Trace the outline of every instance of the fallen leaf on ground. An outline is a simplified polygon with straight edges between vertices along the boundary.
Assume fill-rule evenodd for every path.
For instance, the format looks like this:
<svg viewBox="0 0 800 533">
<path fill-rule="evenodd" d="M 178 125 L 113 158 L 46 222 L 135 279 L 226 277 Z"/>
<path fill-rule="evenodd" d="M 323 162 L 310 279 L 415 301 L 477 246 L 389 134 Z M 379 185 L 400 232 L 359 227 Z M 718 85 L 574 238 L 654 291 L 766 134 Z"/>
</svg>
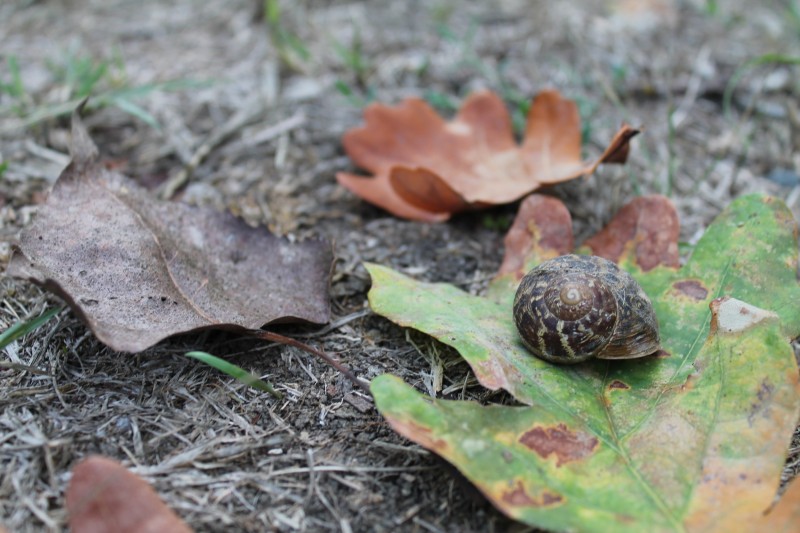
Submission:
<svg viewBox="0 0 800 533">
<path fill-rule="evenodd" d="M 484 91 L 470 95 L 453 121 L 447 123 L 422 99 L 408 99 L 395 107 L 372 103 L 364 112 L 365 126 L 348 131 L 343 138 L 344 148 L 355 164 L 373 173 L 373 178 L 342 172 L 336 174 L 339 183 L 364 199 L 400 217 L 431 222 L 447 220 L 453 213 L 515 201 L 543 185 L 557 183 L 591 173 L 603 162 L 625 163 L 630 139 L 639 132 L 624 124 L 601 156 L 592 162 L 582 162 L 580 117 L 576 103 L 551 90 L 541 92 L 532 102 L 522 146 L 514 140 L 510 115 L 501 99 L 493 93 Z"/>
<path fill-rule="evenodd" d="M 610 255 L 639 281 L 652 301 L 660 324 L 662 351 L 639 360 L 586 362 L 572 366 L 555 366 L 529 355 L 519 339 L 512 318 L 511 303 L 522 272 L 544 260 L 565 253 L 564 242 L 571 242 L 570 222 L 564 206 L 535 195 L 525 201 L 505 243 L 510 245 L 504 266 L 484 297 L 472 296 L 451 285 L 422 283 L 375 264 L 367 266 L 374 283 L 369 295 L 372 310 L 399 324 L 420 330 L 459 350 L 484 387 L 509 391 L 523 406 L 488 405 L 464 401 L 432 400 L 389 374 L 374 379 L 371 387 L 378 408 L 397 432 L 448 459 L 503 512 L 530 525 L 551 530 L 610 531 L 724 531 L 739 530 L 800 531 L 800 493 L 795 482 L 772 511 L 764 516 L 773 501 L 800 408 L 797 365 L 789 341 L 799 333 L 796 222 L 783 202 L 753 195 L 738 199 L 710 225 L 683 268 L 676 268 L 677 227 L 674 210 L 664 197 L 638 199 L 584 247 Z M 651 213 L 661 222 L 655 225 L 645 213 Z"/>
<path fill-rule="evenodd" d="M 90 456 L 79 463 L 72 471 L 72 477 L 66 492 L 66 503 L 69 526 L 73 533 L 160 533 L 164 532 L 177 533 L 188 533 L 192 531 L 172 510 L 167 507 L 150 485 L 115 461 L 101 456 Z"/>
<path fill-rule="evenodd" d="M 98 152 L 75 111 L 73 119 L 72 161 L 56 182 L 49 197 L 32 224 L 25 229 L 6 272 L 10 275 L 28 279 L 60 295 L 87 324 L 101 341 L 118 351 L 138 352 L 172 335 L 212 328 L 240 330 L 259 328 L 270 323 L 296 321 L 327 323 L 329 316 L 328 288 L 332 264 L 332 246 L 321 240 L 292 243 L 269 233 L 265 228 L 253 228 L 231 214 L 175 203 L 157 201 L 125 176 L 106 170 L 98 160 Z"/>
</svg>

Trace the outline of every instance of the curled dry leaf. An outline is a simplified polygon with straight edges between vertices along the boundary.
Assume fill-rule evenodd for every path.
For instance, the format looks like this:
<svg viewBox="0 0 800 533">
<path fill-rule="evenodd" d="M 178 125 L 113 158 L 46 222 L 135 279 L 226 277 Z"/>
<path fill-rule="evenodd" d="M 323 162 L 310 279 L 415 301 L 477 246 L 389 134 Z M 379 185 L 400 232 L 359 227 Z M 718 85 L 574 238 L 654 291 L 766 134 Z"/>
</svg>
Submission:
<svg viewBox="0 0 800 533">
<path fill-rule="evenodd" d="M 336 175 L 339 183 L 366 200 L 400 217 L 431 222 L 445 220 L 457 212 L 511 202 L 544 185 L 561 182 L 592 173 L 601 162 L 624 163 L 627 157 L 630 139 L 639 132 L 624 124 L 601 156 L 592 162 L 582 162 L 580 117 L 575 103 L 550 90 L 541 92 L 532 102 L 521 147 L 515 140 L 510 116 L 502 100 L 494 93 L 483 91 L 470 95 L 453 121 L 447 123 L 426 103 L 419 99 L 409 99 L 394 107 L 373 103 L 364 112 L 365 126 L 347 132 L 343 139 L 344 148 L 355 163 L 374 174 L 372 178 L 341 172 Z"/>
<path fill-rule="evenodd" d="M 650 298 L 659 321 L 662 350 L 647 358 L 623 361 L 595 360 L 566 367 L 553 365 L 530 355 L 520 341 L 512 317 L 511 304 L 522 273 L 541 262 L 571 250 L 571 222 L 565 207 L 556 201 L 535 195 L 525 200 L 507 238 L 504 266 L 484 296 L 473 296 L 448 283 L 422 283 L 378 265 L 367 265 L 373 281 L 369 296 L 371 309 L 399 324 L 420 330 L 457 349 L 485 388 L 508 390 L 523 406 L 487 405 L 463 401 L 432 400 L 393 376 L 377 376 L 371 385 L 377 408 L 396 431 L 449 460 L 503 512 L 530 525 L 553 531 L 680 531 L 685 532 L 800 531 L 800 483 L 794 482 L 776 505 L 772 505 L 800 409 L 800 388 L 797 365 L 789 340 L 800 335 L 797 228 L 789 209 L 779 200 L 754 195 L 738 199 L 708 227 L 684 266 L 677 268 L 677 217 L 671 203 L 663 197 L 637 198 L 581 249 L 610 257 L 637 279 Z"/>
<path fill-rule="evenodd" d="M 8 274 L 30 280 L 62 296 L 102 342 L 119 351 L 138 352 L 171 335 L 211 328 L 254 329 L 273 322 L 303 321 L 323 324 L 329 317 L 328 287 L 332 265 L 332 246 L 320 240 L 292 243 L 269 233 L 265 228 L 253 228 L 229 214 L 172 202 L 157 201 L 125 176 L 109 171 L 97 161 L 99 153 L 75 112 L 73 119 L 72 160 L 57 181 L 33 223 L 25 230 L 7 269 Z"/>
<path fill-rule="evenodd" d="M 164 532 L 177 533 L 191 533 L 191 529 L 170 509 L 163 502 L 149 484 L 113 460 L 99 456 L 91 456 L 79 463 L 72 471 L 72 477 L 66 492 L 66 503 L 69 525 L 73 533 L 160 533 Z"/>
</svg>

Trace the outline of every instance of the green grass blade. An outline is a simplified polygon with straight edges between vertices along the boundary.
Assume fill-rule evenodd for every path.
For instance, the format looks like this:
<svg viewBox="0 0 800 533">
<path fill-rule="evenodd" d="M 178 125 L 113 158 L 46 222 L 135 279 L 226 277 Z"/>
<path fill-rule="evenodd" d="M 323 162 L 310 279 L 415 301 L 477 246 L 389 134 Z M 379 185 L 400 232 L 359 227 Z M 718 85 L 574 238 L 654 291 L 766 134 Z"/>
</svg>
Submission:
<svg viewBox="0 0 800 533">
<path fill-rule="evenodd" d="M 723 112 L 725 117 L 730 117 L 733 93 L 744 75 L 749 69 L 756 66 L 768 64 L 785 65 L 800 65 L 800 57 L 782 55 L 782 54 L 770 53 L 752 59 L 747 61 L 737 68 L 727 84 L 723 94 Z"/>
<path fill-rule="evenodd" d="M 13 55 L 8 57 L 7 61 L 8 69 L 11 75 L 11 81 L 8 87 L 10 96 L 17 99 L 22 99 L 25 94 L 25 90 L 16 56 Z"/>
<path fill-rule="evenodd" d="M 264 0 L 264 12 L 266 21 L 271 24 L 276 25 L 280 24 L 281 12 L 279 4 L 276 0 Z"/>
<path fill-rule="evenodd" d="M 261 391 L 266 392 L 279 399 L 283 397 L 281 393 L 277 391 L 268 383 L 241 368 L 222 359 L 208 353 L 199 351 L 194 351 L 184 354 L 187 356 L 198 360 L 238 380 L 246 385 Z"/>
<path fill-rule="evenodd" d="M 16 127 L 26 128 L 42 121 L 71 113 L 74 109 L 83 99 L 73 99 L 60 104 L 45 105 L 38 108 L 23 117 L 20 123 L 11 128 L 3 132 L 12 131 Z"/>
<path fill-rule="evenodd" d="M 156 120 L 139 106 L 132 103 L 131 100 L 142 97 L 156 91 L 179 91 L 210 86 L 214 82 L 203 80 L 174 80 L 166 82 L 149 84 L 131 87 L 126 87 L 96 94 L 88 102 L 87 109 L 95 109 L 114 104 L 122 110 L 139 118 L 149 125 L 157 124 Z M 35 109 L 26 115 L 24 113 L 20 123 L 0 132 L 6 133 L 17 128 L 26 128 L 43 121 L 70 114 L 84 98 L 80 97 L 71 99 L 63 103 L 46 105 Z"/>
<path fill-rule="evenodd" d="M 38 317 L 29 321 L 17 322 L 4 331 L 0 336 L 0 349 L 3 349 L 12 342 L 37 329 L 50 320 L 54 316 L 60 312 L 63 308 L 59 307 L 57 308 L 51 308 Z"/>
<path fill-rule="evenodd" d="M 144 109 L 143 108 L 124 98 L 113 98 L 112 103 L 119 109 L 137 118 L 157 130 L 161 130 L 160 124 L 158 123 L 157 119 Z"/>
</svg>

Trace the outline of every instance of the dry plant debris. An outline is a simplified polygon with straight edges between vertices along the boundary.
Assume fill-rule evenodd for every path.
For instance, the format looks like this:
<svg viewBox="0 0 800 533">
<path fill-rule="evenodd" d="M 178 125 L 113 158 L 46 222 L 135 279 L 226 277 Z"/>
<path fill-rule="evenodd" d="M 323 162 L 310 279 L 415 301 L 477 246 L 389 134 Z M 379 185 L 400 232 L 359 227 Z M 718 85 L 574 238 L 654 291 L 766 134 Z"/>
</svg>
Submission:
<svg viewBox="0 0 800 533">
<path fill-rule="evenodd" d="M 47 201 L 33 223 L 23 232 L 20 244 L 8 266 L 7 274 L 30 280 L 60 295 L 85 321 L 99 339 L 117 351 L 138 352 L 174 334 L 213 328 L 238 330 L 255 329 L 274 322 L 304 321 L 323 324 L 329 320 L 328 288 L 332 266 L 332 246 L 319 239 L 295 244 L 271 234 L 264 228 L 253 228 L 229 214 L 156 200 L 123 175 L 107 170 L 98 159 L 98 151 L 76 113 L 73 117 L 72 160 L 57 181 Z"/>
<path fill-rule="evenodd" d="M 622 210 L 602 232 L 587 242 L 586 250 L 612 257 L 639 282 L 652 301 L 661 329 L 661 351 L 643 359 L 622 361 L 592 360 L 569 367 L 553 365 L 529 354 L 519 337 L 509 308 L 521 276 L 529 268 L 565 251 L 554 235 L 570 233 L 571 221 L 559 201 L 532 196 L 513 227 L 504 270 L 492 281 L 487 296 L 473 296 L 447 283 L 422 283 L 384 267 L 368 266 L 374 284 L 369 294 L 371 309 L 399 324 L 425 332 L 459 351 L 484 387 L 509 391 L 524 406 L 484 405 L 469 401 L 433 401 L 393 375 L 376 377 L 371 387 L 378 408 L 396 431 L 449 460 L 503 512 L 530 525 L 552 530 L 609 531 L 796 531 L 800 529 L 800 483 L 795 482 L 772 508 L 800 408 L 799 370 L 789 341 L 799 334 L 796 223 L 786 205 L 774 198 L 754 195 L 738 198 L 711 224 L 684 266 L 677 268 L 677 217 L 671 202 L 663 197 L 642 198 Z M 520 228 L 527 228 L 528 240 L 519 238 Z"/>
<path fill-rule="evenodd" d="M 191 529 L 171 510 L 163 502 L 150 485 L 115 461 L 101 456 L 90 456 L 79 463 L 73 468 L 72 475 L 66 494 L 66 504 L 69 517 L 69 525 L 73 533 L 191 533 Z"/>
<path fill-rule="evenodd" d="M 343 138 L 345 150 L 354 162 L 375 174 L 371 179 L 341 171 L 336 175 L 339 183 L 366 200 L 400 217 L 431 222 L 447 220 L 453 213 L 513 202 L 543 185 L 554 184 L 592 173 L 603 162 L 625 163 L 630 141 L 639 131 L 626 125 L 621 127 L 600 157 L 588 163 L 581 159 L 581 127 L 577 105 L 554 90 L 540 92 L 532 102 L 521 147 L 515 140 L 509 113 L 500 97 L 489 91 L 476 92 L 468 97 L 453 122 L 446 122 L 423 100 L 411 98 L 394 107 L 373 103 L 364 112 L 365 126 L 347 132 Z"/>
</svg>

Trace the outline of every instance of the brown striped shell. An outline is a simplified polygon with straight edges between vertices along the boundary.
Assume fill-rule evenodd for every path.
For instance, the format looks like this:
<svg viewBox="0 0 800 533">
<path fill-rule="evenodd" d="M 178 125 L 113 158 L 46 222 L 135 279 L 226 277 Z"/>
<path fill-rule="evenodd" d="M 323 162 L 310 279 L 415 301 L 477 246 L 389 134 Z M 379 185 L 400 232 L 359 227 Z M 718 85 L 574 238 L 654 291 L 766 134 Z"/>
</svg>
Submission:
<svg viewBox="0 0 800 533">
<path fill-rule="evenodd" d="M 591 256 L 565 255 L 543 263 L 532 270 L 523 278 L 515 296 L 513 311 L 515 322 L 524 344 L 537 357 L 556 363 L 575 363 L 594 357 L 604 359 L 629 359 L 651 354 L 659 349 L 659 337 L 657 320 L 650 301 L 638 283 L 626 272 L 619 269 L 615 263 L 599 257 Z"/>
</svg>

